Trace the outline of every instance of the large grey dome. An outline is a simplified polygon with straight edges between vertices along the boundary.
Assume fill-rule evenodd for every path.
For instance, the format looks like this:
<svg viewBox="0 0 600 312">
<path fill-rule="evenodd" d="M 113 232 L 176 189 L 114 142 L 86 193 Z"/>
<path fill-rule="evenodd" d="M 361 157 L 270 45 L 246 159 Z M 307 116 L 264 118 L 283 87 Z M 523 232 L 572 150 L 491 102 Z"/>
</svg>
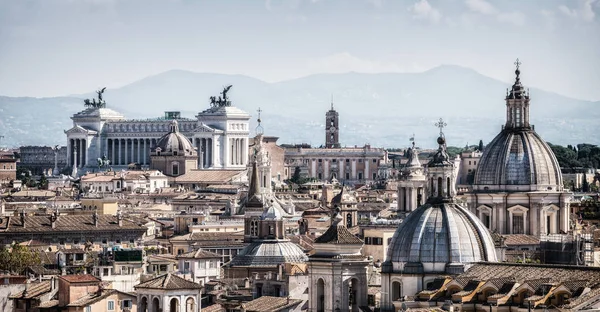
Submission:
<svg viewBox="0 0 600 312">
<path fill-rule="evenodd" d="M 302 249 L 294 243 L 289 241 L 275 240 L 262 240 L 253 242 L 245 248 L 236 256 L 232 259 L 229 265 L 233 267 L 240 266 L 267 267 L 276 267 L 283 263 L 302 263 L 307 262 L 308 258 Z"/>
<path fill-rule="evenodd" d="M 396 231 L 388 248 L 387 263 L 393 265 L 393 271 L 401 271 L 407 273 L 415 273 L 436 272 L 459 273 L 464 269 L 464 264 L 485 261 L 497 261 L 494 242 L 489 232 L 479 219 L 465 209 L 453 203 L 435 204 L 427 204 L 418 208 L 407 217 Z"/>
<path fill-rule="evenodd" d="M 562 176 L 558 162 L 552 150 L 533 129 L 505 129 L 486 147 L 475 174 L 473 190 L 478 191 L 510 191 L 514 190 L 527 191 L 543 191 L 552 190 L 557 191 L 562 190 Z"/>
<path fill-rule="evenodd" d="M 178 126 L 178 122 L 175 120 L 173 120 L 170 127 L 170 131 L 158 140 L 152 151 L 171 154 L 176 151 L 178 155 L 194 155 L 195 150 L 191 143 L 184 135 L 179 132 Z"/>
<path fill-rule="evenodd" d="M 557 160 L 552 150 L 536 132 L 530 122 L 530 96 L 520 81 L 521 72 L 519 68 L 520 63 L 517 59 L 517 65 L 515 82 L 505 99 L 507 120 L 502 130 L 485 149 L 475 174 L 473 186 L 473 191 L 562 191 L 563 187 L 561 171 Z"/>
</svg>

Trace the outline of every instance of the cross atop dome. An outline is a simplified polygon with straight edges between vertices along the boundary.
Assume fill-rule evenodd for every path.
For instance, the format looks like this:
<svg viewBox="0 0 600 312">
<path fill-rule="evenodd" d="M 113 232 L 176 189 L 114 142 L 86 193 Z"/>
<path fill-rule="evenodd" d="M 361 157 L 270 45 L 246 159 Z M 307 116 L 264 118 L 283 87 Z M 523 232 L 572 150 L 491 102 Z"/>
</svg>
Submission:
<svg viewBox="0 0 600 312">
<path fill-rule="evenodd" d="M 443 128 L 447 126 L 447 124 L 441 117 L 438 122 L 434 123 L 436 124 L 434 125 L 440 129 L 440 138 L 442 138 L 444 137 Z M 414 141 L 414 137 L 413 135 L 413 139 Z"/>
</svg>

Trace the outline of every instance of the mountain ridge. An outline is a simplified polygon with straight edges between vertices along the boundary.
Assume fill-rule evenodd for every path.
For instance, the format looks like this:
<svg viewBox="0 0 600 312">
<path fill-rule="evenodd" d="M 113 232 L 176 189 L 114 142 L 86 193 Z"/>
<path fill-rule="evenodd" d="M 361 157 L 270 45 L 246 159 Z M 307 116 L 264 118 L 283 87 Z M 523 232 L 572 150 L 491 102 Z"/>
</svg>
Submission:
<svg viewBox="0 0 600 312">
<path fill-rule="evenodd" d="M 503 122 L 505 114 L 504 98 L 506 90 L 511 84 L 483 75 L 472 69 L 454 65 L 442 65 L 420 73 L 332 73 L 316 74 L 278 82 L 267 82 L 246 75 L 202 73 L 179 69 L 170 70 L 143 78 L 118 88 L 108 89 L 104 96 L 107 106 L 123 114 L 127 118 L 151 118 L 160 116 L 167 110 L 181 111 L 185 117 L 192 117 L 209 106 L 208 96 L 218 95 L 224 85 L 233 84 L 230 97 L 234 105 L 253 114 L 260 107 L 263 111 L 263 124 L 269 133 L 279 136 L 281 143 L 296 142 L 319 142 L 323 140 L 323 118 L 330 105 L 332 93 L 335 107 L 340 114 L 342 127 L 341 140 L 351 145 L 369 143 L 373 145 L 393 147 L 407 145 L 404 141 L 413 132 L 427 133 L 426 138 L 437 135 L 431 125 L 432 121 L 441 117 L 449 120 L 448 136 L 455 135 L 457 141 L 491 140 Z M 66 96 L 40 98 L 0 96 L 0 133 L 6 137 L 0 144 L 9 146 L 64 144 L 65 137 L 62 131 L 70 128 L 70 116 L 84 109 L 82 99 L 96 97 L 95 92 Z M 538 131 L 547 140 L 557 144 L 579 143 L 587 138 L 586 134 L 597 129 L 593 120 L 600 117 L 599 101 L 595 102 L 575 99 L 536 88 L 531 88 L 531 117 Z M 527 86 L 527 75 L 521 78 Z M 27 107 L 27 114 L 23 114 L 22 107 Z M 435 144 L 435 137 L 430 140 Z"/>
</svg>

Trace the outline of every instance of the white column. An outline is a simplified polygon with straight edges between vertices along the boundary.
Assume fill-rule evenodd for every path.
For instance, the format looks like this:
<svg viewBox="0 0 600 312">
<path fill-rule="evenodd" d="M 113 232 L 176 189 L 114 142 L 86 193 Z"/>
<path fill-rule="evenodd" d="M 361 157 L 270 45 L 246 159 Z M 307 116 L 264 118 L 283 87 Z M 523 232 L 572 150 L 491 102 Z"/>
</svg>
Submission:
<svg viewBox="0 0 600 312">
<path fill-rule="evenodd" d="M 210 163 L 210 167 L 219 166 L 223 166 L 223 162 L 217 163 L 216 159 L 223 160 L 223 158 L 221 154 L 221 150 L 216 149 L 216 141 L 214 137 L 213 136 L 210 140 L 210 144 L 207 146 L 210 147 L 210 151 L 209 155 L 210 155 L 209 159 Z M 225 148 L 221 149 L 227 151 L 227 147 L 225 145 Z M 226 144 L 226 140 L 224 138 L 223 141 Z M 224 160 L 226 161 L 226 157 Z M 225 157 L 227 156 L 226 154 Z"/>
<path fill-rule="evenodd" d="M 126 137 L 125 139 L 125 157 L 125 161 L 124 165 L 128 165 L 129 163 L 129 141 Z"/>
<path fill-rule="evenodd" d="M 78 150 L 79 159 L 78 164 L 79 168 L 83 167 L 83 141 L 82 139 L 78 139 L 78 146 L 79 152 Z"/>
<path fill-rule="evenodd" d="M 351 175 L 351 179 L 357 179 L 356 166 L 356 159 L 351 159 L 351 167 L 352 171 Z"/>
<path fill-rule="evenodd" d="M 121 165 L 122 163 L 122 151 L 121 153 L 122 147 L 122 139 L 117 139 L 118 145 L 117 151 L 118 157 L 118 161 L 117 165 Z"/>
<path fill-rule="evenodd" d="M 369 173 L 370 160 L 369 158 L 365 158 L 365 169 L 364 176 L 365 180 L 371 180 L 370 171 Z"/>
<path fill-rule="evenodd" d="M 71 140 L 69 137 L 67 140 L 67 166 L 71 166 L 72 161 L 71 150 L 72 152 Z"/>
<path fill-rule="evenodd" d="M 245 167 L 248 163 L 248 152 L 249 154 L 248 147 L 248 138 L 244 138 L 243 141 L 243 164 Z"/>
</svg>

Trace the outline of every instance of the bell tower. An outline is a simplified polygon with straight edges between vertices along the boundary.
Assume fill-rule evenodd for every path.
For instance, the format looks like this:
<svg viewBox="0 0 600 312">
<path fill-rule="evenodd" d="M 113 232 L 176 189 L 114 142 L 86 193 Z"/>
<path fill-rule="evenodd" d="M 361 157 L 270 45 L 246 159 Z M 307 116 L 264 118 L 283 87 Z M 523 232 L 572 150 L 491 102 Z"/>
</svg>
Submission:
<svg viewBox="0 0 600 312">
<path fill-rule="evenodd" d="M 326 113 L 325 128 L 326 139 L 325 140 L 326 144 L 326 148 L 340 148 L 339 139 L 339 113 L 334 109 L 333 102 L 333 96 L 332 98 L 331 105 L 331 109 Z"/>
</svg>

